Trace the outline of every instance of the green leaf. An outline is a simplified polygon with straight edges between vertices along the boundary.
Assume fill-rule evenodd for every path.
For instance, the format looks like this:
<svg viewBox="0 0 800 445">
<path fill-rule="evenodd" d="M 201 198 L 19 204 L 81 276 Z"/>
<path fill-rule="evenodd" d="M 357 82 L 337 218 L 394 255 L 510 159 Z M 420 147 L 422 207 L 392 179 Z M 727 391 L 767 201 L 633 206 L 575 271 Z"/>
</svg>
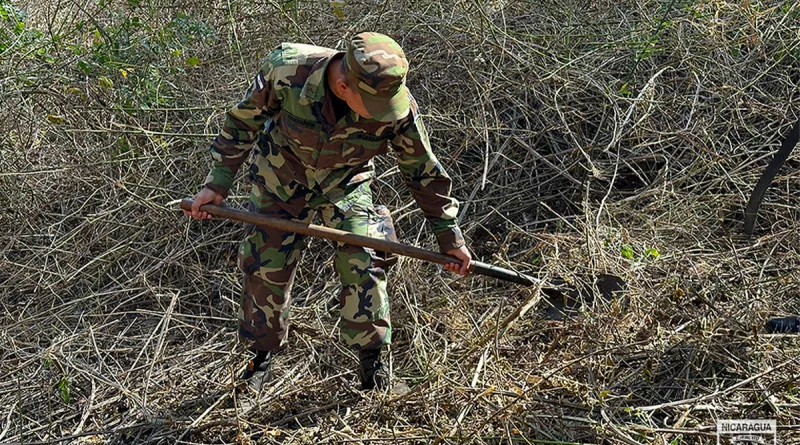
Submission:
<svg viewBox="0 0 800 445">
<path fill-rule="evenodd" d="M 119 141 L 120 149 L 120 154 L 124 154 L 130 150 L 131 146 L 127 138 L 123 136 Z"/>
<path fill-rule="evenodd" d="M 101 76 L 98 78 L 98 82 L 100 86 L 106 89 L 112 89 L 114 85 L 112 80 L 109 78 L 105 76 Z"/>
<path fill-rule="evenodd" d="M 64 117 L 59 115 L 47 114 L 46 117 L 48 121 L 57 125 L 60 125 L 65 123 L 65 119 Z"/>
<path fill-rule="evenodd" d="M 92 68 L 90 64 L 86 62 L 81 60 L 77 64 L 80 70 L 84 72 L 85 74 L 89 74 L 92 72 Z"/>
<path fill-rule="evenodd" d="M 70 383 L 69 379 L 64 375 L 59 381 L 57 385 L 59 392 L 60 397 L 64 403 L 69 404 L 70 402 Z"/>
<path fill-rule="evenodd" d="M 683 441 L 683 435 L 681 434 L 679 435 L 670 441 L 670 445 L 680 445 Z"/>
<path fill-rule="evenodd" d="M 187 58 L 186 60 L 186 64 L 191 67 L 197 67 L 200 63 L 200 59 L 194 56 Z"/>
<path fill-rule="evenodd" d="M 657 258 L 661 255 L 660 254 L 658 250 L 654 248 L 649 248 L 644 251 L 645 257 L 650 257 Z"/>
<path fill-rule="evenodd" d="M 625 258 L 631 260 L 635 259 L 634 258 L 634 252 L 632 246 L 625 244 L 624 244 L 621 249 L 621 255 Z"/>
<path fill-rule="evenodd" d="M 332 7 L 334 15 L 340 20 L 344 20 L 344 14 L 342 10 L 342 5 L 343 7 L 344 2 L 340 1 L 331 1 L 330 3 Z"/>
</svg>

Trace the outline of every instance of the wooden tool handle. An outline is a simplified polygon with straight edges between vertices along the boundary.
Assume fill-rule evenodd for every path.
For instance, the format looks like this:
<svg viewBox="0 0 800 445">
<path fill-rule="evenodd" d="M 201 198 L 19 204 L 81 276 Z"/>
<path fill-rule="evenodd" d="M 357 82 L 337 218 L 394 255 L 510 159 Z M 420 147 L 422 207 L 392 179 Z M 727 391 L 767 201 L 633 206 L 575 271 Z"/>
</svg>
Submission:
<svg viewBox="0 0 800 445">
<path fill-rule="evenodd" d="M 281 218 L 276 218 L 252 212 L 241 211 L 209 204 L 201 205 L 200 210 L 208 213 L 213 216 L 277 229 L 331 240 L 352 245 L 370 248 L 379 251 L 397 254 L 439 264 L 455 263 L 460 264 L 461 260 L 456 257 L 415 247 L 351 233 L 344 231 L 311 224 L 307 224 Z M 476 261 L 471 261 L 470 271 L 474 273 L 492 277 L 524 285 L 532 285 L 540 282 L 535 278 L 496 266 Z M 184 210 L 191 211 L 193 200 L 184 198 L 179 205 Z"/>
</svg>

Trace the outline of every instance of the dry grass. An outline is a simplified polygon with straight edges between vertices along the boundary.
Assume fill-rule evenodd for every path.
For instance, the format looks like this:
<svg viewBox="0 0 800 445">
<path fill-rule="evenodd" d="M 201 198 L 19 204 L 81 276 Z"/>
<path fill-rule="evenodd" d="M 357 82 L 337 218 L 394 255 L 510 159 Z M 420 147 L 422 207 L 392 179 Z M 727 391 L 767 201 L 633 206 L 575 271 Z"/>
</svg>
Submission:
<svg viewBox="0 0 800 445">
<path fill-rule="evenodd" d="M 134 1 L 11 2 L 28 13 L 25 29 L 42 31 L 40 37 L 15 33 L 8 19 L 2 23 L 0 58 L 0 321 L 0 443 L 177 443 L 570 443 L 671 444 L 713 443 L 716 418 L 777 418 L 782 443 L 800 443 L 800 338 L 763 334 L 763 322 L 774 314 L 799 313 L 798 159 L 793 155 L 768 193 L 753 238 L 741 237 L 744 202 L 783 134 L 797 120 L 800 85 L 800 3 L 702 0 L 597 2 L 419 1 L 412 6 L 398 1 L 133 2 Z M 276 361 L 277 380 L 260 402 L 247 410 L 228 385 L 244 361 L 234 330 L 239 281 L 234 259 L 243 230 L 236 222 L 188 222 L 170 202 L 195 193 L 210 165 L 206 149 L 225 109 L 239 97 L 262 56 L 282 40 L 337 46 L 343 34 L 364 29 L 380 30 L 401 41 L 413 66 L 409 84 L 423 107 L 436 152 L 456 181 L 455 194 L 462 202 L 461 223 L 478 258 L 544 277 L 576 278 L 601 271 L 626 279 L 630 306 L 598 305 L 577 320 L 547 322 L 541 304 L 506 326 L 501 322 L 536 296 L 536 291 L 477 277 L 459 280 L 435 267 L 404 259 L 392 272 L 394 374 L 413 388 L 406 396 L 356 392 L 355 357 L 338 339 L 337 314 L 327 306 L 337 289 L 328 243 L 313 240 L 299 272 L 289 347 Z M 432 236 L 389 159 L 382 159 L 378 199 L 394 210 L 403 242 L 432 248 Z M 240 207 L 248 191 L 241 180 L 227 204 Z M 633 249 L 634 260 L 621 256 L 623 245 Z"/>
</svg>

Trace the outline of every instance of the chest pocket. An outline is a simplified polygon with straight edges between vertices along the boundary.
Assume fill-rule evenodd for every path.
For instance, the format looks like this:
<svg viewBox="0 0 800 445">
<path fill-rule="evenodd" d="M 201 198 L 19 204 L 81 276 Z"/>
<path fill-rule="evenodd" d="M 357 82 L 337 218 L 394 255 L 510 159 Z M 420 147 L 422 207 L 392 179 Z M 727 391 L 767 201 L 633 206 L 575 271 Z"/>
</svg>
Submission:
<svg viewBox="0 0 800 445">
<path fill-rule="evenodd" d="M 343 142 L 342 153 L 343 160 L 346 165 L 354 166 L 362 164 L 368 161 L 373 157 L 384 154 L 390 151 L 389 142 L 394 136 L 390 134 L 380 136 L 367 133 L 354 133 Z"/>
<path fill-rule="evenodd" d="M 320 141 L 321 125 L 316 122 L 302 119 L 286 112 L 282 112 L 275 116 L 275 130 L 273 133 L 273 139 L 276 144 L 288 148 L 304 163 L 310 165 L 314 165 L 320 146 Z"/>
</svg>

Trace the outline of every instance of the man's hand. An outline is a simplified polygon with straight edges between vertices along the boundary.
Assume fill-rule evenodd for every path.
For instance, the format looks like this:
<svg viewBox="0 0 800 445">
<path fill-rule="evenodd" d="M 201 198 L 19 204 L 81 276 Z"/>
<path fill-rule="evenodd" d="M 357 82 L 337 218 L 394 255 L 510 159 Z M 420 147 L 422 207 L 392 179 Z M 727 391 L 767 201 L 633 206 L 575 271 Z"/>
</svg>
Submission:
<svg viewBox="0 0 800 445">
<path fill-rule="evenodd" d="M 224 198 L 222 195 L 207 187 L 205 187 L 195 196 L 191 212 L 185 210 L 183 211 L 186 216 L 190 216 L 196 219 L 212 219 L 211 215 L 205 212 L 199 210 L 200 206 L 211 203 L 215 205 L 220 205 Z"/>
<path fill-rule="evenodd" d="M 469 272 L 469 268 L 471 260 L 471 255 L 468 250 L 466 246 L 462 246 L 462 247 L 448 251 L 447 254 L 456 257 L 462 261 L 462 264 L 453 263 L 449 263 L 444 265 L 445 269 L 457 274 L 463 275 L 467 275 Z"/>
</svg>

